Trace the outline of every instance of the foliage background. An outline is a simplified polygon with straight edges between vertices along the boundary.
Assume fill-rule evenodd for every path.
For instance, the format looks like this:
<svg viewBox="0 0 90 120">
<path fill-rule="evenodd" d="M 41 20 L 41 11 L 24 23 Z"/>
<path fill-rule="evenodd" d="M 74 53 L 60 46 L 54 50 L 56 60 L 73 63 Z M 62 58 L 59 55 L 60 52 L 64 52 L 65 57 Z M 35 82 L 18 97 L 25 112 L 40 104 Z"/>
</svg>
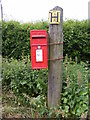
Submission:
<svg viewBox="0 0 90 120">
<path fill-rule="evenodd" d="M 8 56 L 6 57 L 10 58 L 12 57 L 16 59 L 21 59 L 23 53 L 24 56 L 30 55 L 30 30 L 35 29 L 46 29 L 48 33 L 49 29 L 49 25 L 47 21 L 43 21 L 34 23 L 28 23 L 20 24 L 20 23 L 15 21 L 11 21 L 7 22 L 3 21 L 2 24 L 2 53 L 3 57 L 4 57 Z M 66 20 L 68 21 L 64 21 L 63 26 L 63 32 L 64 38 L 63 36 L 64 46 L 64 57 L 67 53 L 68 55 L 68 56 L 73 58 L 74 59 L 76 55 L 77 56 L 79 61 L 81 60 L 84 61 L 89 61 L 90 50 L 90 40 L 88 34 L 90 30 L 90 26 L 87 20 L 82 21 L 72 20 Z"/>
</svg>

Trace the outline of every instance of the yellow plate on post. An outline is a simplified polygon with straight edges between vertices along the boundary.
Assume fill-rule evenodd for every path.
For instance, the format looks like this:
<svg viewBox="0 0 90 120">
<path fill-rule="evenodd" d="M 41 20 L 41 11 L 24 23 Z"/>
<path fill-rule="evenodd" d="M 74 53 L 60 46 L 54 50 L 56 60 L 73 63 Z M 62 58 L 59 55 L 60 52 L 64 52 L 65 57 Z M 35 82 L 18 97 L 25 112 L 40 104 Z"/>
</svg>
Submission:
<svg viewBox="0 0 90 120">
<path fill-rule="evenodd" d="M 54 10 L 53 11 L 49 11 L 49 23 L 52 24 L 60 24 L 60 11 Z"/>
</svg>

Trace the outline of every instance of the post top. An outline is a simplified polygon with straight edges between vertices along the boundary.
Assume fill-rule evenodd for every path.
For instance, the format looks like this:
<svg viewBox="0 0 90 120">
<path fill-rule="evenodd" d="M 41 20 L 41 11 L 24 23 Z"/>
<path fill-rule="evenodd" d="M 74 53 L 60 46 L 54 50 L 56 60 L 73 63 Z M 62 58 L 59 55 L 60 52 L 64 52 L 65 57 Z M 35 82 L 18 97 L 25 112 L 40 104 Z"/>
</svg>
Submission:
<svg viewBox="0 0 90 120">
<path fill-rule="evenodd" d="M 54 10 L 63 10 L 61 7 L 57 6 L 54 7 L 54 8 L 49 11 Z"/>
</svg>

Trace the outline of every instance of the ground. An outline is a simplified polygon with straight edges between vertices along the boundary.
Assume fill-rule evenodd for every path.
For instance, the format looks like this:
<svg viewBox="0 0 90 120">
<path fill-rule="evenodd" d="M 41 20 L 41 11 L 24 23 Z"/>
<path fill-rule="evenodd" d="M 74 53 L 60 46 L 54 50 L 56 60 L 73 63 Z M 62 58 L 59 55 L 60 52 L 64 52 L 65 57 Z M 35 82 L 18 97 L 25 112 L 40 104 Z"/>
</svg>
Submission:
<svg viewBox="0 0 90 120">
<path fill-rule="evenodd" d="M 16 105 L 14 99 L 15 97 L 12 91 L 9 90 L 8 92 L 5 88 L 2 90 L 2 117 L 5 118 L 38 118 L 38 114 L 34 109 L 33 112 L 31 108 L 30 110 L 30 107 L 23 106 L 19 105 L 17 107 L 17 103 Z"/>
</svg>

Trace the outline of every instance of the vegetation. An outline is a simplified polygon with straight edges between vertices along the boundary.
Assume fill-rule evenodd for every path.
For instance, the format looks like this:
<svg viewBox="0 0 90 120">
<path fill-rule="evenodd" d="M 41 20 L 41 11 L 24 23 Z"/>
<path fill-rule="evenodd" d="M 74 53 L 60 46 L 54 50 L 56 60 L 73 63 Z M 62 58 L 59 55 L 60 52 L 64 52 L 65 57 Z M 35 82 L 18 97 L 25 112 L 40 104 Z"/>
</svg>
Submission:
<svg viewBox="0 0 90 120">
<path fill-rule="evenodd" d="M 72 20 L 64 22 L 63 26 L 64 40 L 64 50 L 63 48 L 64 52 L 64 57 L 67 53 L 69 55 L 67 56 L 74 58 L 75 60 L 75 56 L 77 56 L 79 61 L 85 61 L 83 62 L 89 61 L 89 57 L 90 53 L 89 48 L 90 50 L 90 42 L 89 37 L 90 33 L 89 35 L 90 27 L 90 22 L 86 21 L 80 21 L 82 22 L 78 21 L 75 21 Z"/>
<path fill-rule="evenodd" d="M 86 64 L 82 62 L 79 64 L 78 64 L 75 62 L 69 60 L 69 63 L 68 61 L 63 63 L 63 84 L 62 97 L 59 108 L 58 107 L 58 112 L 57 114 L 57 109 L 53 108 L 48 109 L 47 104 L 47 90 L 48 70 L 31 70 L 30 63 L 29 59 L 23 58 L 23 60 L 21 61 L 16 60 L 12 59 L 8 61 L 7 59 L 3 60 L 3 69 L 2 76 L 3 86 L 7 86 L 13 93 L 15 96 L 14 100 L 16 105 L 23 106 L 23 105 L 32 108 L 33 110 L 37 110 L 39 114 L 39 117 L 48 117 L 60 117 L 60 115 L 64 116 L 65 117 L 70 117 L 74 116 L 75 117 L 79 117 L 84 113 L 88 111 L 88 87 L 87 70 L 87 66 Z"/>
<path fill-rule="evenodd" d="M 14 21 L 4 22 L 3 20 L 2 27 L 2 53 L 3 57 L 4 57 L 8 56 L 6 57 L 10 58 L 12 57 L 16 59 L 21 59 L 22 55 L 22 54 L 26 56 L 30 55 L 30 30 L 35 29 L 46 29 L 48 33 L 49 29 L 49 25 L 48 22 L 37 22 L 33 24 L 34 23 L 21 24 L 18 22 Z M 64 57 L 67 53 L 69 57 L 72 57 L 72 59 L 75 59 L 75 56 L 77 56 L 79 61 L 89 61 L 89 57 L 90 53 L 89 48 L 90 50 L 90 42 L 88 34 L 90 30 L 90 26 L 87 20 L 83 21 L 79 21 L 69 20 L 63 23 L 63 31 L 64 39 L 63 37 L 64 43 Z"/>
<path fill-rule="evenodd" d="M 30 30 L 35 29 L 45 29 L 49 32 L 49 27 L 48 22 L 46 22 L 42 21 L 42 22 L 31 23 L 19 24 L 21 23 L 15 21 L 11 21 L 7 22 L 3 21 L 2 26 L 2 53 L 3 57 L 2 68 L 2 74 L 3 96 L 3 102 L 4 110 L 2 110 L 6 113 L 2 115 L 5 117 L 20 117 L 24 118 L 35 117 L 46 117 L 51 118 L 58 117 L 56 118 L 65 117 L 82 117 L 83 114 L 87 114 L 88 110 L 88 70 L 87 63 L 89 62 L 89 58 L 90 50 L 89 52 L 90 43 L 88 35 L 90 29 L 90 25 L 88 24 L 87 26 L 87 20 L 83 21 L 66 20 L 63 25 L 64 43 L 64 52 L 63 73 L 63 86 L 61 96 L 62 94 L 62 96 L 58 109 L 54 108 L 48 108 L 47 101 L 47 95 L 48 73 L 48 69 L 38 70 L 33 70 L 32 71 L 31 66 L 30 39 Z M 24 110 L 25 107 L 26 113 Z M 78 61 L 77 59 L 78 56 Z"/>
</svg>

